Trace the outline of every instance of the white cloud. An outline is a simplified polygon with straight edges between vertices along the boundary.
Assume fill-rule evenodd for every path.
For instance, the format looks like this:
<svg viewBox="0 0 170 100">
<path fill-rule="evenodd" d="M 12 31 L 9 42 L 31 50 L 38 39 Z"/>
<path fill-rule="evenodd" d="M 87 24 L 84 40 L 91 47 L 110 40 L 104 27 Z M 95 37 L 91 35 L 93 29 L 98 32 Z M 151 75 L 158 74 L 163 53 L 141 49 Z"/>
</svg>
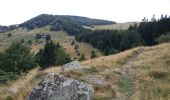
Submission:
<svg viewBox="0 0 170 100">
<path fill-rule="evenodd" d="M 4 25 L 17 24 L 25 21 L 39 14 L 46 13 L 51 14 L 70 15 L 87 16 L 85 17 L 97 18 L 116 21 L 119 22 L 135 21 L 139 21 L 145 16 L 150 18 L 154 13 L 158 18 L 161 14 L 166 14 L 170 15 L 170 9 L 169 4 L 170 6 L 170 1 L 168 0 L 0 0 L 0 24 Z"/>
</svg>

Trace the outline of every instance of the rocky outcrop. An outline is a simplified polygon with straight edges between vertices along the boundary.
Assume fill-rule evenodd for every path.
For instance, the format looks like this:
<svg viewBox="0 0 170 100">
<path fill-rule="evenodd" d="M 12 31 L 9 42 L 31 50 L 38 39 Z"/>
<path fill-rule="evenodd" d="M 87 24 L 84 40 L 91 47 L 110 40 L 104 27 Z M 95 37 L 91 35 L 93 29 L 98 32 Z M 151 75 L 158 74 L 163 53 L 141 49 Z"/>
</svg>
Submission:
<svg viewBox="0 0 170 100">
<path fill-rule="evenodd" d="M 94 93 L 94 90 L 92 85 L 88 85 L 87 83 L 82 82 L 69 78 L 64 77 L 59 75 L 57 75 L 53 73 L 46 75 L 45 77 L 32 91 L 29 95 L 28 98 L 28 100 L 92 100 L 92 97 Z"/>
<path fill-rule="evenodd" d="M 71 62 L 66 64 L 61 67 L 65 69 L 63 70 L 71 70 L 76 69 L 80 69 L 81 67 L 80 63 L 77 61 L 73 61 Z"/>
</svg>

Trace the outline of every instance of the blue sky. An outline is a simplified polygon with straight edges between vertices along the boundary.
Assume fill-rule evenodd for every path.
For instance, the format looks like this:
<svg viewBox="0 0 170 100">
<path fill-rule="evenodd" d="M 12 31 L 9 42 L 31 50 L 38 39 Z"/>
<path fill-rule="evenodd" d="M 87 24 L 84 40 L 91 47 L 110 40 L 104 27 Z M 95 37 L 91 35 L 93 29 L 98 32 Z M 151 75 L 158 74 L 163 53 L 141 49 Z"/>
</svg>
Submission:
<svg viewBox="0 0 170 100">
<path fill-rule="evenodd" d="M 146 17 L 151 18 L 154 13 L 156 17 L 160 17 L 161 14 L 166 14 L 170 15 L 170 0 L 0 0 L 0 25 L 4 25 L 17 24 L 21 23 L 27 20 L 40 14 L 44 14 L 67 15 L 73 15 L 84 16 L 92 18 L 104 19 L 119 22 L 120 22 L 141 21 L 143 17 Z"/>
</svg>

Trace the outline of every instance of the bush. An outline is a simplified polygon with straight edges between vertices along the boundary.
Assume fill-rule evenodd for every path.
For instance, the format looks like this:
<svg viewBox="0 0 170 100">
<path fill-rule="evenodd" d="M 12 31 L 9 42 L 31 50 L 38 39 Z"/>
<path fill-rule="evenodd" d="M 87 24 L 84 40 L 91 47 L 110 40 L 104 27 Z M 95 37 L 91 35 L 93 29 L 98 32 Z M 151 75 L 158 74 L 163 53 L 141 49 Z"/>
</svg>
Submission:
<svg viewBox="0 0 170 100">
<path fill-rule="evenodd" d="M 170 32 L 166 33 L 168 34 L 164 34 L 155 39 L 155 40 L 157 43 L 161 43 L 170 42 Z"/>
<path fill-rule="evenodd" d="M 107 55 L 119 53 L 119 51 L 118 50 L 113 48 L 114 49 L 108 49 L 104 50 L 103 54 L 107 56 Z"/>
<path fill-rule="evenodd" d="M 14 42 L 14 44 L 13 42 L 9 48 L 5 50 L 5 52 L 0 54 L 0 69 L 7 72 L 17 72 L 19 74 L 22 72 L 24 72 L 34 67 L 35 65 L 35 58 L 33 54 L 31 52 L 29 47 L 22 44 L 23 43 L 18 42 Z"/>
<path fill-rule="evenodd" d="M 74 45 L 75 43 L 74 39 L 71 43 L 71 45 Z"/>
<path fill-rule="evenodd" d="M 75 50 L 78 51 L 79 47 L 80 46 L 76 44 L 75 46 Z"/>
<path fill-rule="evenodd" d="M 29 40 L 26 42 L 30 45 L 32 45 L 32 42 L 33 41 Z"/>
<path fill-rule="evenodd" d="M 93 58 L 97 57 L 97 55 L 95 51 L 92 51 L 91 54 L 91 58 Z"/>
<path fill-rule="evenodd" d="M 83 53 L 79 59 L 79 61 L 83 61 L 87 59 L 86 58 L 84 54 Z"/>
<path fill-rule="evenodd" d="M 10 80 L 15 80 L 17 77 L 17 75 L 13 73 L 10 72 L 8 73 L 4 71 L 0 70 L 0 83 L 4 83 Z"/>
<path fill-rule="evenodd" d="M 49 67 L 55 65 L 61 65 L 67 63 L 71 61 L 71 59 L 69 55 L 65 53 L 64 49 L 61 47 L 59 43 L 58 42 L 56 46 L 53 42 L 54 41 L 46 41 L 46 45 L 45 45 L 44 49 L 40 49 L 40 50 L 37 54 L 37 61 L 42 69 L 43 68 Z"/>
<path fill-rule="evenodd" d="M 21 43 L 25 43 L 25 40 L 23 39 L 21 39 Z"/>
<path fill-rule="evenodd" d="M 10 33 L 8 33 L 7 36 L 10 37 L 13 35 Z"/>
</svg>

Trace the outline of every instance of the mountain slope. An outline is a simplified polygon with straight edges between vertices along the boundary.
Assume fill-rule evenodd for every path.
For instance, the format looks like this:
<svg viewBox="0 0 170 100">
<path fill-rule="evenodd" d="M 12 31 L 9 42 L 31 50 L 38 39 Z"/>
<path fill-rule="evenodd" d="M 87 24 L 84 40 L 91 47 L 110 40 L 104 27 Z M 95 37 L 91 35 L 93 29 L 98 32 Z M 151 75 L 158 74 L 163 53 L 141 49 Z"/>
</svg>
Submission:
<svg viewBox="0 0 170 100">
<path fill-rule="evenodd" d="M 32 29 L 36 27 L 40 27 L 48 25 L 53 25 L 51 26 L 55 25 L 51 23 L 58 23 L 58 21 L 71 21 L 78 25 L 82 26 L 97 25 L 102 25 L 113 24 L 116 22 L 104 20 L 95 19 L 91 19 L 86 17 L 73 16 L 59 15 L 52 15 L 42 14 L 40 15 L 39 15 L 19 25 L 21 27 L 28 28 Z"/>
<path fill-rule="evenodd" d="M 95 89 L 95 93 L 94 98 L 96 100 L 139 100 L 168 100 L 170 96 L 170 87 L 169 83 L 170 77 L 170 66 L 169 68 L 170 62 L 170 43 L 165 43 L 167 44 L 163 44 L 151 47 L 140 47 L 125 51 L 115 55 L 105 56 L 90 60 L 85 61 L 81 63 L 85 67 L 81 70 L 75 70 L 66 72 L 65 75 L 67 77 L 71 77 L 82 81 L 87 82 L 93 85 Z M 5 97 L 10 98 L 14 100 L 21 100 L 27 96 L 30 91 L 45 74 L 51 72 L 59 74 L 61 72 L 59 67 L 52 67 L 45 70 L 38 70 L 37 68 L 32 70 L 26 75 L 23 76 L 19 79 L 7 85 L 0 85 L 0 99 L 4 99 Z M 93 79 L 96 81 L 91 81 L 87 79 Z M 22 79 L 22 85 L 20 83 Z"/>
</svg>

